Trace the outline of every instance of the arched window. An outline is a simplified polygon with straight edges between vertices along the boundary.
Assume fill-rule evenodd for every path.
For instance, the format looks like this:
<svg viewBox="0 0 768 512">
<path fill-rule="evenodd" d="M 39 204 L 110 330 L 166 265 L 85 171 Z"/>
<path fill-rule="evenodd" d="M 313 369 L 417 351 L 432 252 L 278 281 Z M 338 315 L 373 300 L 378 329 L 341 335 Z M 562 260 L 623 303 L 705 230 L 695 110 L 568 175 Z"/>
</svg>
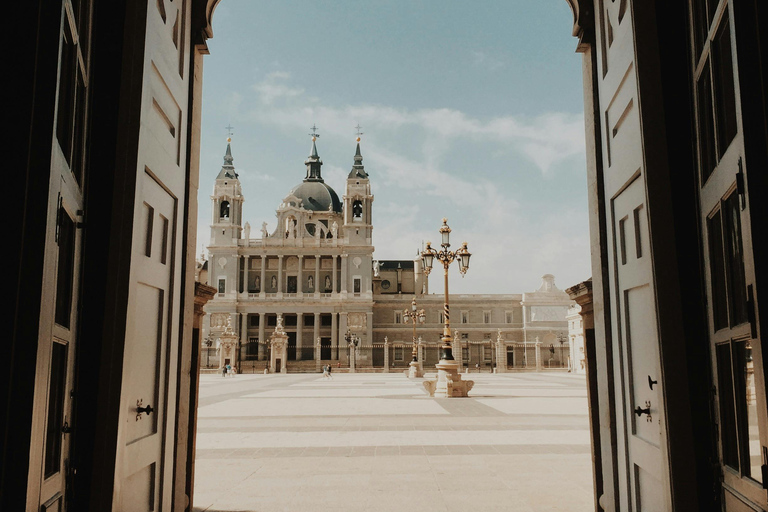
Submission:
<svg viewBox="0 0 768 512">
<path fill-rule="evenodd" d="M 363 206 L 362 201 L 358 200 L 354 200 L 352 210 L 353 216 L 355 218 L 362 218 L 363 212 Z"/>
<path fill-rule="evenodd" d="M 230 206 L 228 201 L 222 201 L 221 205 L 220 206 L 220 218 L 224 219 L 228 219 L 230 215 Z"/>
</svg>

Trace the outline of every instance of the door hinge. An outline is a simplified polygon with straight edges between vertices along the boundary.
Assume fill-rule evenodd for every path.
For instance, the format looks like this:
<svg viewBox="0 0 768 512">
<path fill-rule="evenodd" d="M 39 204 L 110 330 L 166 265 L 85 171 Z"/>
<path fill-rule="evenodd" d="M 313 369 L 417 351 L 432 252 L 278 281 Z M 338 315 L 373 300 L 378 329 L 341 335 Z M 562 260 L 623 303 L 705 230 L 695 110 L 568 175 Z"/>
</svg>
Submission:
<svg viewBox="0 0 768 512">
<path fill-rule="evenodd" d="M 55 242 L 58 246 L 59 241 L 60 229 L 61 224 L 62 204 L 62 200 L 61 193 L 59 193 L 57 199 L 56 225 L 55 226 Z"/>
<path fill-rule="evenodd" d="M 757 333 L 757 329 L 756 312 L 754 296 L 754 289 L 752 284 L 747 285 L 747 306 L 748 320 L 750 324 L 751 332 L 751 338 L 756 339 L 758 335 Z"/>
<path fill-rule="evenodd" d="M 744 210 L 746 207 L 746 202 L 745 185 L 743 169 L 742 159 L 743 158 L 739 157 L 738 164 L 739 169 L 736 175 L 737 190 L 740 197 L 740 202 L 741 210 Z"/>
</svg>

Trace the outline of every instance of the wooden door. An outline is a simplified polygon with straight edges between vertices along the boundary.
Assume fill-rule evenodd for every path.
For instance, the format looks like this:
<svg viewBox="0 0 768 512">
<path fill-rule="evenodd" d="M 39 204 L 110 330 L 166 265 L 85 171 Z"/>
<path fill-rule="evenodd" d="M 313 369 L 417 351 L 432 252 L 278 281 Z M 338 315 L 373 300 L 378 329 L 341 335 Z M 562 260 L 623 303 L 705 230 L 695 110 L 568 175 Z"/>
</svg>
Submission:
<svg viewBox="0 0 768 512">
<path fill-rule="evenodd" d="M 131 244 L 131 265 L 127 311 L 120 418 L 118 434 L 113 510 L 157 511 L 170 510 L 172 497 L 173 451 L 179 346 L 181 339 L 181 299 L 184 210 L 186 181 L 189 72 L 189 17 L 188 0 L 148 0 L 147 5 L 146 32 L 132 239 Z"/>
<path fill-rule="evenodd" d="M 703 236 L 702 247 L 706 265 L 710 344 L 713 370 L 712 380 L 715 384 L 723 501 L 726 510 L 746 510 L 745 502 L 765 509 L 767 504 L 761 465 L 768 463 L 768 432 L 762 346 L 757 337 L 755 314 L 754 266 L 750 225 L 750 208 L 746 199 L 745 186 L 749 165 L 745 160 L 737 63 L 737 54 L 734 19 L 738 5 L 729 1 L 699 0 L 692 3 L 691 36 L 693 83 L 696 101 L 696 121 L 699 159 L 700 215 Z"/>
<path fill-rule="evenodd" d="M 611 294 L 611 316 L 616 416 L 618 451 L 618 497 L 621 510 L 644 511 L 662 511 L 671 509 L 666 452 L 666 439 L 662 388 L 664 384 L 660 374 L 656 292 L 654 285 L 646 195 L 645 147 L 640 116 L 640 103 L 632 9 L 630 0 L 613 1 L 603 0 L 596 5 L 600 118 L 602 135 L 601 148 L 605 172 L 602 185 L 606 203 L 606 229 L 609 241 L 607 255 L 609 264 L 608 283 Z"/>
<path fill-rule="evenodd" d="M 82 239 L 84 165 L 83 158 L 87 118 L 89 55 L 89 40 L 91 12 L 90 2 L 73 3 L 67 0 L 61 3 L 61 15 L 56 113 L 49 179 L 48 214 L 40 321 L 40 334 L 35 373 L 35 401 L 27 504 L 29 510 L 69 510 L 73 474 L 70 451 L 71 437 L 75 428 L 72 413 L 75 365 L 77 358 L 77 331 Z"/>
</svg>

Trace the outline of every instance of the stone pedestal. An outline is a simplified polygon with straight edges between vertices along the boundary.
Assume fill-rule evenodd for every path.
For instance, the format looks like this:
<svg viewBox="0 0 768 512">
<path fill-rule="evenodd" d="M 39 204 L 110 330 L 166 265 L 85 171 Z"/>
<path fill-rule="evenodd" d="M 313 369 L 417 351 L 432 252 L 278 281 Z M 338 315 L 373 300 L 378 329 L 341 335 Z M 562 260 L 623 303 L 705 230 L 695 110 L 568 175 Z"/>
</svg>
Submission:
<svg viewBox="0 0 768 512">
<path fill-rule="evenodd" d="M 235 368 L 237 364 L 236 358 L 237 354 L 238 335 L 234 333 L 231 324 L 231 317 L 227 315 L 227 322 L 224 333 L 219 338 L 220 369 L 229 364 Z"/>
<path fill-rule="evenodd" d="M 412 361 L 409 363 L 408 378 L 422 378 L 424 374 L 423 370 L 420 363 L 416 361 Z"/>
<path fill-rule="evenodd" d="M 386 337 L 385 336 L 384 343 L 384 373 L 389 373 L 390 369 L 389 346 L 388 338 Z"/>
<path fill-rule="evenodd" d="M 322 365 L 321 362 L 321 338 L 317 337 L 316 339 L 314 351 L 316 367 L 316 371 L 320 373 Z"/>
<path fill-rule="evenodd" d="M 438 398 L 467 397 L 469 392 L 474 385 L 473 381 L 464 381 L 459 373 L 459 367 L 455 360 L 441 360 L 436 366 L 438 371 L 437 380 L 424 381 L 424 385 L 430 395 Z"/>
<path fill-rule="evenodd" d="M 270 338 L 271 351 L 270 358 L 270 373 L 280 373 L 287 374 L 287 353 L 288 337 L 286 333 L 284 332 L 282 324 L 282 316 L 278 314 L 277 321 L 277 325 L 274 332 Z"/>
<path fill-rule="evenodd" d="M 505 373 L 507 370 L 506 349 L 506 345 L 504 341 L 502 336 L 501 329 L 498 330 L 496 345 L 496 373 Z"/>
</svg>

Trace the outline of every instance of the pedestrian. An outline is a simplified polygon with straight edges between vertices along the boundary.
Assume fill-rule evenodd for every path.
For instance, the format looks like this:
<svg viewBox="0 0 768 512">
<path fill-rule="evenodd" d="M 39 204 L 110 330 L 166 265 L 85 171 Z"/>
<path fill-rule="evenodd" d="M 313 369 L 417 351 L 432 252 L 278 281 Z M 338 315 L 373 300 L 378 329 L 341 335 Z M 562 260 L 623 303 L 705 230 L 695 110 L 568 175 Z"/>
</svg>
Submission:
<svg viewBox="0 0 768 512">
<path fill-rule="evenodd" d="M 236 366 L 233 366 L 232 369 L 232 374 L 233 378 L 237 373 L 237 369 Z"/>
<path fill-rule="evenodd" d="M 226 365 L 223 365 L 222 368 L 222 377 L 226 377 L 227 370 Z"/>
<path fill-rule="evenodd" d="M 329 377 L 329 373 L 328 369 L 329 365 L 323 365 L 322 370 L 322 375 L 324 379 L 328 379 Z"/>
<path fill-rule="evenodd" d="M 329 380 L 333 380 L 333 378 L 331 372 L 332 367 L 329 363 L 328 368 L 328 376 Z"/>
<path fill-rule="evenodd" d="M 476 363 L 476 369 L 479 374 L 480 371 L 480 367 L 479 363 L 480 362 Z"/>
<path fill-rule="evenodd" d="M 229 364 L 227 364 L 226 367 L 226 371 L 227 375 L 231 374 L 232 368 L 233 367 Z"/>
</svg>

